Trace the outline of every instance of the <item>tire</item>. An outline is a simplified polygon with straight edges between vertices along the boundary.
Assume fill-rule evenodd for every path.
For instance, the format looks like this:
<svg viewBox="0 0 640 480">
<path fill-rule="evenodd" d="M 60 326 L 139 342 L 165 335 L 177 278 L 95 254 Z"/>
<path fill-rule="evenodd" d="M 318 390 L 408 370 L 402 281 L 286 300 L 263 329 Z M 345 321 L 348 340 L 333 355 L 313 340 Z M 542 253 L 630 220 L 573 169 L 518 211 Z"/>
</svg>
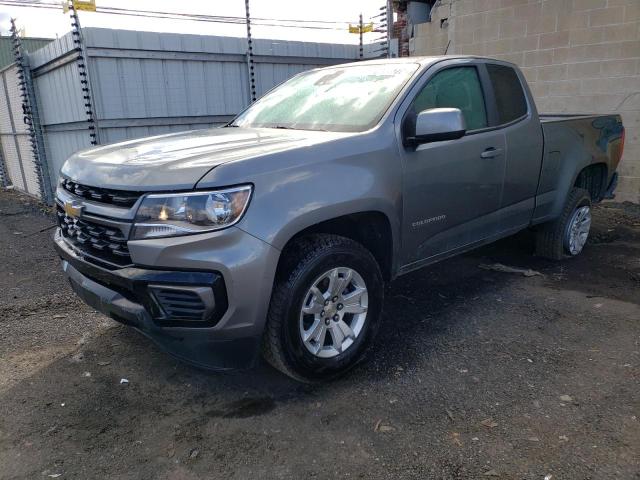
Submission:
<svg viewBox="0 0 640 480">
<path fill-rule="evenodd" d="M 377 261 L 367 249 L 353 240 L 335 235 L 321 234 L 300 238 L 287 250 L 274 285 L 263 341 L 263 357 L 274 367 L 294 379 L 304 382 L 316 382 L 335 378 L 346 372 L 362 360 L 372 345 L 381 320 L 384 290 L 383 278 Z M 328 293 L 333 280 L 332 292 L 345 286 L 339 294 Z M 340 331 L 344 335 L 343 342 L 337 342 L 340 338 Z M 303 307 L 312 312 L 302 314 Z M 305 342 L 302 335 L 311 337 Z M 324 339 L 316 342 L 315 337 Z M 328 291 L 322 291 L 326 284 Z M 318 289 L 312 292 L 313 285 Z"/>
<path fill-rule="evenodd" d="M 573 257 L 580 253 L 589 234 L 590 220 L 591 199 L 589 193 L 585 189 L 579 188 L 573 188 L 568 195 L 564 208 L 560 216 L 555 220 L 541 225 L 536 232 L 536 255 L 554 260 L 560 260 Z M 569 242 L 570 230 L 573 225 L 580 214 L 585 212 L 588 214 L 585 218 L 586 226 L 586 235 L 583 242 L 575 248 L 571 247 Z"/>
</svg>

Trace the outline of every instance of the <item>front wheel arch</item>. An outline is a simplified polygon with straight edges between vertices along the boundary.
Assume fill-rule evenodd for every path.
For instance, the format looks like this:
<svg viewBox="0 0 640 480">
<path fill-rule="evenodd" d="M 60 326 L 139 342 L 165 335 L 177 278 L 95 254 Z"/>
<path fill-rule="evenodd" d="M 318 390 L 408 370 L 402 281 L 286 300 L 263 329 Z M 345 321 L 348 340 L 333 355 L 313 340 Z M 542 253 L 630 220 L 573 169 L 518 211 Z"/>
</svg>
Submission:
<svg viewBox="0 0 640 480">
<path fill-rule="evenodd" d="M 397 235 L 393 235 L 394 229 L 391 222 L 386 214 L 380 211 L 374 210 L 351 213 L 335 217 L 307 226 L 291 236 L 285 244 L 280 254 L 276 276 L 282 271 L 292 267 L 288 262 L 291 257 L 291 249 L 299 239 L 306 236 L 319 234 L 336 235 L 353 240 L 368 249 L 377 261 L 385 281 L 390 281 L 395 277 L 397 269 L 395 261 L 397 257 L 398 245 Z"/>
</svg>

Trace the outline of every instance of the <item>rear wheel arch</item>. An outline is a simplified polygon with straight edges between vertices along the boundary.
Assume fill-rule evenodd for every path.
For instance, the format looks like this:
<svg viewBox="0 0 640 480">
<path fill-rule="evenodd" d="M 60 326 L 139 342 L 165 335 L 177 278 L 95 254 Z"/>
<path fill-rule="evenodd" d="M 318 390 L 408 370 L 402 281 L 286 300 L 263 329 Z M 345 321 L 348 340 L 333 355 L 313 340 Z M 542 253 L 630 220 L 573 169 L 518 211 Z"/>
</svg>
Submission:
<svg viewBox="0 0 640 480">
<path fill-rule="evenodd" d="M 608 170 L 606 163 L 595 163 L 587 166 L 580 170 L 576 176 L 573 186 L 579 188 L 586 190 L 590 194 L 592 202 L 598 202 L 603 199 L 607 188 Z"/>
<path fill-rule="evenodd" d="M 602 162 L 590 164 L 587 159 L 583 158 L 574 160 L 574 156 L 567 156 L 567 161 L 564 166 L 557 174 L 558 179 L 553 192 L 554 197 L 548 212 L 542 219 L 538 218 L 534 219 L 534 224 L 538 225 L 551 220 L 558 219 L 562 213 L 563 209 L 572 190 L 576 188 L 582 189 L 587 191 L 593 203 L 598 203 L 603 199 L 606 192 L 609 172 L 606 164 Z"/>
</svg>

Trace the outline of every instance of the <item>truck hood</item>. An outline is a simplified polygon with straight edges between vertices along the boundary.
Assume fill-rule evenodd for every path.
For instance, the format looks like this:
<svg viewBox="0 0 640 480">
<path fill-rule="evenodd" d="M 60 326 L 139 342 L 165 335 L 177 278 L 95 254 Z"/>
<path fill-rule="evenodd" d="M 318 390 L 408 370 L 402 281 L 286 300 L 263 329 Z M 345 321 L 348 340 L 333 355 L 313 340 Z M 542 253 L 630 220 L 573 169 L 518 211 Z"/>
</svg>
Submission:
<svg viewBox="0 0 640 480">
<path fill-rule="evenodd" d="M 212 128 L 151 137 L 102 146 L 77 152 L 66 161 L 61 170 L 61 174 L 81 184 L 116 189 L 143 191 L 174 190 L 191 189 L 211 169 L 224 163 L 322 143 L 346 134 L 299 130 L 232 128 Z"/>
</svg>

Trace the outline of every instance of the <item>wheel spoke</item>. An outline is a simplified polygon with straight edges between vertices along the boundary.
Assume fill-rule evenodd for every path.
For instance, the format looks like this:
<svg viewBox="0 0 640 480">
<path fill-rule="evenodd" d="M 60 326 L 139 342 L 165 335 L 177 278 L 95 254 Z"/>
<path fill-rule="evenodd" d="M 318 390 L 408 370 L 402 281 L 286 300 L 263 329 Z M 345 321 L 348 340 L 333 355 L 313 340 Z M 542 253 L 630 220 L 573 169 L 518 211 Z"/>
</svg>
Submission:
<svg viewBox="0 0 640 480">
<path fill-rule="evenodd" d="M 322 321 L 320 324 L 320 328 L 317 329 L 316 334 L 312 338 L 315 343 L 315 349 L 316 353 L 322 349 L 324 345 L 327 332 L 327 328 Z"/>
<path fill-rule="evenodd" d="M 332 291 L 332 295 L 341 295 L 342 293 L 351 282 L 353 275 L 353 271 L 350 269 L 348 269 L 344 276 L 336 281 L 336 287 L 334 291 Z"/>
<path fill-rule="evenodd" d="M 353 331 L 349 325 L 343 320 L 339 320 L 341 321 L 337 322 L 337 326 L 342 332 L 345 338 L 350 338 L 355 341 L 355 335 Z"/>
<path fill-rule="evenodd" d="M 328 296 L 332 296 L 335 294 L 334 290 L 338 281 L 338 276 L 339 272 L 337 268 L 336 268 L 332 270 L 328 273 L 329 283 L 327 290 L 327 292 Z"/>
<path fill-rule="evenodd" d="M 345 313 L 363 313 L 367 311 L 367 307 L 361 305 L 361 300 L 363 295 L 366 291 L 366 289 L 360 287 L 355 290 L 347 295 L 343 297 L 343 303 L 344 307 L 343 309 Z"/>
<path fill-rule="evenodd" d="M 303 338 L 303 342 L 307 342 L 312 339 L 315 339 L 321 333 L 320 331 L 325 327 L 324 323 L 321 319 L 317 319 L 308 330 L 304 331 Z"/>
<path fill-rule="evenodd" d="M 367 307 L 357 304 L 353 304 L 355 305 L 345 305 L 344 310 L 345 314 L 346 313 L 358 314 L 367 312 Z"/>
<path fill-rule="evenodd" d="M 323 304 L 325 299 L 325 297 L 319 289 L 314 285 L 315 286 L 311 287 L 310 292 L 313 296 L 314 299 L 316 303 Z"/>
<path fill-rule="evenodd" d="M 585 218 L 581 224 L 580 226 L 580 230 L 584 232 L 588 232 L 590 228 L 591 223 L 591 219 L 589 218 Z"/>
<path fill-rule="evenodd" d="M 363 294 L 366 292 L 366 289 L 361 287 L 357 287 L 355 290 L 349 293 L 343 297 L 343 302 L 345 305 L 355 303 L 359 303 Z"/>
<path fill-rule="evenodd" d="M 330 329 L 334 347 L 338 352 L 342 352 L 342 345 L 344 341 L 345 336 L 341 328 L 339 328 L 337 324 L 333 324 Z"/>
<path fill-rule="evenodd" d="M 303 307 L 302 310 L 303 314 L 314 314 L 312 315 L 320 314 L 323 309 L 323 305 L 312 301 L 311 305 Z"/>
</svg>

